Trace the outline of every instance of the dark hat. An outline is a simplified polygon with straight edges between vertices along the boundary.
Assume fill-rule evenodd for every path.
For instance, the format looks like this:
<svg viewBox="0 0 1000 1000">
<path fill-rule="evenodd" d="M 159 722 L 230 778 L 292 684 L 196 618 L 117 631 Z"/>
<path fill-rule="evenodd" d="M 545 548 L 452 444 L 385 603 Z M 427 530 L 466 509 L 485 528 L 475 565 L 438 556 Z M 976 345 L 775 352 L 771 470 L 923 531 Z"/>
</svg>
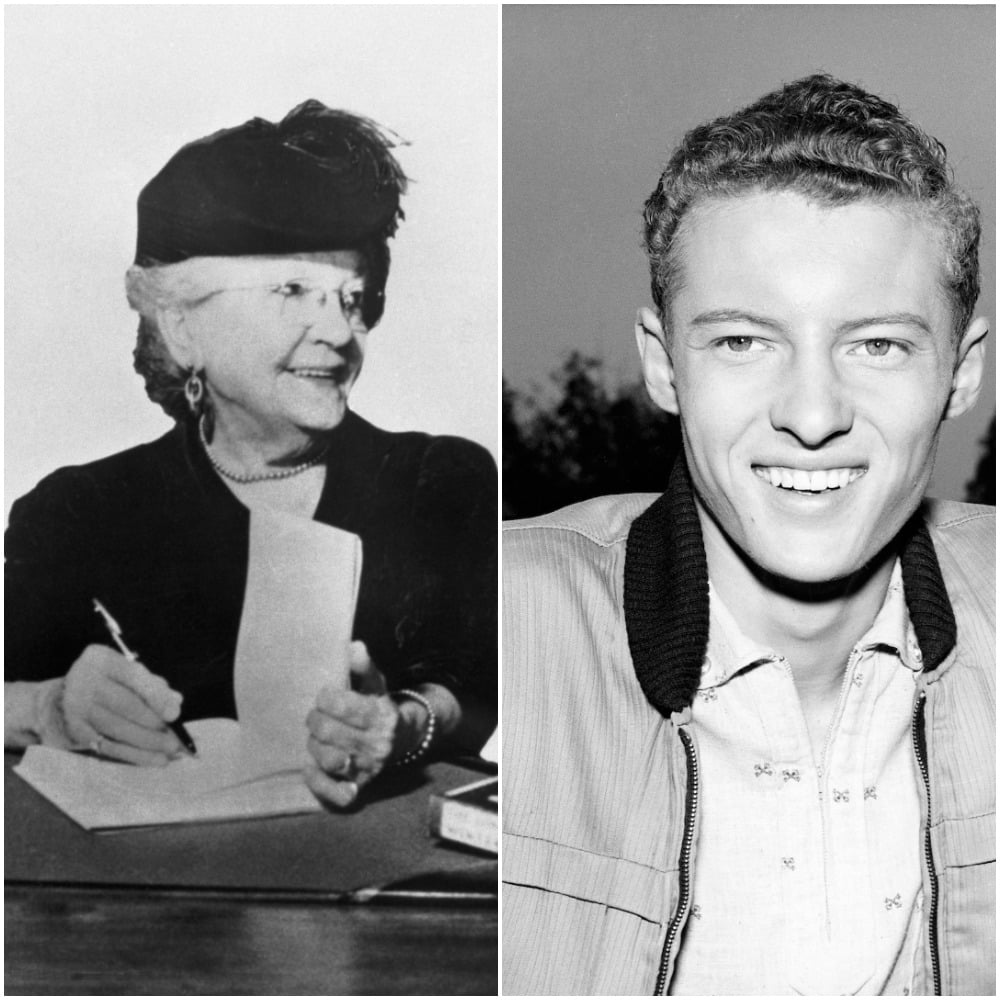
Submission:
<svg viewBox="0 0 1000 1000">
<path fill-rule="evenodd" d="M 138 200 L 137 264 L 174 263 L 193 257 L 292 253 L 357 248 L 370 239 L 389 239 L 403 215 L 398 203 L 407 179 L 390 151 L 395 145 L 373 121 L 330 108 L 315 100 L 307 100 L 276 124 L 257 118 L 185 145 L 143 189 Z"/>
</svg>

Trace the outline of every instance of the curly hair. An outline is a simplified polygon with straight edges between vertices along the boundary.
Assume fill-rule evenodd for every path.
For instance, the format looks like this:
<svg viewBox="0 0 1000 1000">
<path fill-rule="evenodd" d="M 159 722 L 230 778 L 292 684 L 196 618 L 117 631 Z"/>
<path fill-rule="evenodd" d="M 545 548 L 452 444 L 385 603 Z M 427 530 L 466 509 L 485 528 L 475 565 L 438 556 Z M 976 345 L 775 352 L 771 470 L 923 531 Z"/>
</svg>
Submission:
<svg viewBox="0 0 1000 1000">
<path fill-rule="evenodd" d="M 944 286 L 952 305 L 955 337 L 959 339 L 971 318 L 980 288 L 978 249 L 980 234 L 979 211 L 971 199 L 954 185 L 944 146 L 903 115 L 896 106 L 855 86 L 818 73 L 788 84 L 741 110 L 690 130 L 665 168 L 644 209 L 645 247 L 649 262 L 653 300 L 666 326 L 669 305 L 678 288 L 682 250 L 678 236 L 685 214 L 703 198 L 734 196 L 752 191 L 794 191 L 822 205 L 838 206 L 860 201 L 917 209 L 940 229 L 944 253 Z"/>
</svg>

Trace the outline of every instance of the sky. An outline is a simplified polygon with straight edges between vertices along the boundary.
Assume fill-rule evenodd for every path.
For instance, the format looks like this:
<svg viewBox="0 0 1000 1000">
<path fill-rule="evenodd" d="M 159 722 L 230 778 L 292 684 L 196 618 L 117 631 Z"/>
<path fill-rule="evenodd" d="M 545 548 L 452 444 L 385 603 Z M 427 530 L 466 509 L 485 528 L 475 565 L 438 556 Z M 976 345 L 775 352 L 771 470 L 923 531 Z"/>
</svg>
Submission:
<svg viewBox="0 0 1000 1000">
<path fill-rule="evenodd" d="M 612 381 L 634 383 L 640 378 L 632 331 L 638 307 L 650 304 L 647 269 L 641 246 L 641 209 L 671 151 L 689 128 L 742 106 L 786 81 L 821 70 L 858 83 L 894 102 L 946 145 L 958 182 L 980 203 L 985 223 L 982 244 L 983 290 L 979 311 L 992 319 L 995 313 L 995 14 L 993 6 L 935 5 L 790 5 L 507 6 L 503 12 L 503 373 L 516 389 L 545 396 L 549 375 L 575 349 L 603 360 Z M 995 349 L 991 341 L 988 380 L 976 411 L 944 426 L 931 493 L 960 499 L 976 465 L 980 441 L 995 410 Z"/>
</svg>

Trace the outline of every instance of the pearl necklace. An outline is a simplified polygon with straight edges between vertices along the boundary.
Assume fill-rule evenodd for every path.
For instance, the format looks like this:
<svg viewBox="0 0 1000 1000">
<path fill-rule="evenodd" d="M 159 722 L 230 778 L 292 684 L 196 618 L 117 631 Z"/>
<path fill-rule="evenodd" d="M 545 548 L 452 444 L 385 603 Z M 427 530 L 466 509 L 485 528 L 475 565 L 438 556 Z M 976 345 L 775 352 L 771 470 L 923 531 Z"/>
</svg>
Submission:
<svg viewBox="0 0 1000 1000">
<path fill-rule="evenodd" d="M 242 484 L 250 484 L 259 482 L 284 479 L 296 476 L 314 467 L 324 460 L 327 450 L 325 446 L 318 455 L 307 461 L 291 467 L 284 469 L 255 474 L 248 474 L 236 473 L 222 465 L 210 452 L 209 444 L 204 434 L 203 418 L 198 421 L 199 438 L 207 458 L 214 469 L 222 476 L 232 481 Z"/>
</svg>

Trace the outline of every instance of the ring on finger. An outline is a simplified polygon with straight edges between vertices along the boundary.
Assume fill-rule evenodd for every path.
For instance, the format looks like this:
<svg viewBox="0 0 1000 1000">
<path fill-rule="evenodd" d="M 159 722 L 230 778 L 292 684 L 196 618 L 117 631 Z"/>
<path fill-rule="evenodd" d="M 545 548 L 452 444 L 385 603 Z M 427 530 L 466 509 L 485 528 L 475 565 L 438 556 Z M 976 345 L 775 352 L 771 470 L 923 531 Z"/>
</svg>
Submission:
<svg viewBox="0 0 1000 1000">
<path fill-rule="evenodd" d="M 349 752 L 346 756 L 346 761 L 338 770 L 337 775 L 347 778 L 352 777 L 355 772 L 355 762 L 354 755 Z"/>
<path fill-rule="evenodd" d="M 97 737 L 89 743 L 89 749 L 96 755 L 101 755 L 103 741 L 101 737 Z"/>
</svg>

